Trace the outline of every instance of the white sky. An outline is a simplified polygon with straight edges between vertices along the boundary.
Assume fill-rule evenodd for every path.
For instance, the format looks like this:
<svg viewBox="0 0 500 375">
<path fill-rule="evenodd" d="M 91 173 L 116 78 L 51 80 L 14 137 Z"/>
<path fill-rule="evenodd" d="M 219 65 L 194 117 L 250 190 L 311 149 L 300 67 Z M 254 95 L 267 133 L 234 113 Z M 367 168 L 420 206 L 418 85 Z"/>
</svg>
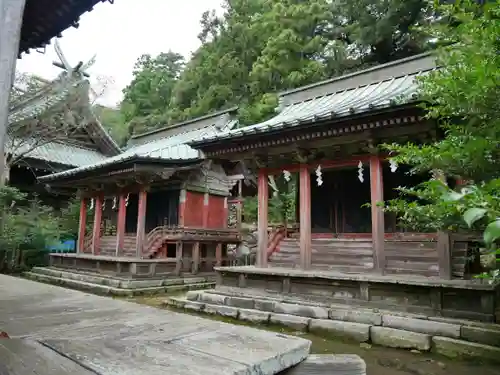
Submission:
<svg viewBox="0 0 500 375">
<path fill-rule="evenodd" d="M 89 71 L 92 77 L 101 76 L 110 77 L 115 81 L 106 91 L 100 102 L 105 105 L 114 106 L 122 99 L 121 90 L 131 81 L 133 65 L 140 55 L 146 53 L 155 55 L 170 49 L 189 58 L 192 52 L 200 46 L 197 36 L 201 30 L 199 22 L 204 11 L 215 8 L 220 13 L 222 0 L 115 0 L 115 4 L 100 3 L 90 12 L 82 15 L 79 29 L 71 28 L 64 32 L 59 42 L 66 57 L 71 64 L 76 65 L 80 60 L 85 62 L 97 53 L 96 62 Z M 32 73 L 48 78 L 53 78 L 61 71 L 51 64 L 57 59 L 52 43 L 43 55 L 33 50 L 29 55 L 24 55 L 17 63 L 17 69 L 22 72 Z"/>
</svg>

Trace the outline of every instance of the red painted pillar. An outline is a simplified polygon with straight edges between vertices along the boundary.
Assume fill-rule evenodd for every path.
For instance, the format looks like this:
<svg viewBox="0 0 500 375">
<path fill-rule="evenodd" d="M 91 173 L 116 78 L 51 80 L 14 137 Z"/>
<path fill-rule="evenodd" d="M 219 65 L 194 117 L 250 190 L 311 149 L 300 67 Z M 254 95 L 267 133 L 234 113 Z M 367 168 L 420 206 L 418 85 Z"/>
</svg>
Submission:
<svg viewBox="0 0 500 375">
<path fill-rule="evenodd" d="M 219 267 L 222 265 L 222 243 L 217 243 L 216 246 L 215 254 L 216 260 L 216 266 Z"/>
<path fill-rule="evenodd" d="M 84 253 L 84 251 L 86 224 L 87 209 L 86 202 L 85 198 L 81 198 L 80 214 L 79 219 L 78 241 L 77 252 L 80 253 Z"/>
<path fill-rule="evenodd" d="M 308 165 L 300 165 L 299 177 L 300 191 L 299 201 L 300 229 L 300 251 L 301 269 L 309 269 L 311 265 L 311 257 L 312 253 L 311 242 L 311 179 Z"/>
<path fill-rule="evenodd" d="M 384 240 L 385 227 L 384 226 L 384 213 L 382 207 L 377 206 L 378 202 L 383 202 L 383 172 L 381 159 L 376 155 L 372 155 L 370 158 L 370 179 L 371 201 L 371 212 L 372 232 L 373 254 L 374 270 L 383 274 L 385 269 Z"/>
<path fill-rule="evenodd" d="M 144 250 L 145 240 L 145 232 L 146 214 L 147 196 L 147 192 L 144 188 L 138 192 L 138 214 L 137 221 L 136 244 L 136 255 L 139 259 L 142 255 Z"/>
<path fill-rule="evenodd" d="M 210 196 L 208 192 L 204 193 L 203 207 L 202 218 L 202 227 L 204 228 L 208 228 L 209 224 L 209 204 Z"/>
<path fill-rule="evenodd" d="M 94 214 L 93 232 L 92 239 L 92 255 L 98 255 L 100 251 L 100 247 L 101 225 L 102 217 L 103 199 L 103 195 L 99 195 L 95 197 Z"/>
<path fill-rule="evenodd" d="M 181 189 L 179 199 L 178 221 L 178 227 L 183 227 L 184 225 L 185 217 L 185 213 L 186 203 L 187 193 L 185 189 Z"/>
<path fill-rule="evenodd" d="M 227 228 L 228 226 L 228 218 L 229 214 L 228 205 L 228 197 L 224 197 L 223 215 L 223 219 L 222 226 L 223 228 Z"/>
<path fill-rule="evenodd" d="M 268 204 L 269 196 L 268 177 L 267 173 L 264 169 L 260 169 L 258 176 L 258 246 L 257 267 L 267 267 L 268 228 Z"/>
<path fill-rule="evenodd" d="M 118 211 L 117 228 L 117 235 L 116 252 L 116 256 L 120 256 L 120 251 L 122 251 L 124 246 L 125 233 L 126 221 L 126 194 L 121 193 L 119 197 Z"/>
</svg>

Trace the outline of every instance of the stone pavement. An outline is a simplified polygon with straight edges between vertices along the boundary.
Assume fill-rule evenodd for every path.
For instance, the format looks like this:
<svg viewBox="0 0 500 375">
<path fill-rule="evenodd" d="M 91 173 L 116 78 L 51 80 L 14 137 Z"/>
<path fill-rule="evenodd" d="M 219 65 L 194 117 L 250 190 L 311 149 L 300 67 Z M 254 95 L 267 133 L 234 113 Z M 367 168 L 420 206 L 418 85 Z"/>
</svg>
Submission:
<svg viewBox="0 0 500 375">
<path fill-rule="evenodd" d="M 304 360 L 309 353 L 310 341 L 247 327 L 213 321 L 194 316 L 171 312 L 123 301 L 93 295 L 12 277 L 0 275 L 0 330 L 8 333 L 11 339 L 0 340 L 0 365 L 6 366 L 11 375 L 29 373 L 59 375 L 71 373 L 80 375 L 101 374 L 106 375 L 177 374 L 181 375 L 202 374 L 254 374 L 265 375 L 275 374 Z"/>
</svg>

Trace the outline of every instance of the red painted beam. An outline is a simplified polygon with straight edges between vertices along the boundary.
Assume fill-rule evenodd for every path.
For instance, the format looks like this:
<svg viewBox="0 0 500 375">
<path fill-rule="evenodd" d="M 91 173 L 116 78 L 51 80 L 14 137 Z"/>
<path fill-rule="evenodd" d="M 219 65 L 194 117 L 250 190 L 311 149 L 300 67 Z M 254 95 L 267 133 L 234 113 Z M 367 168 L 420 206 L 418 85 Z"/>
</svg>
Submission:
<svg viewBox="0 0 500 375">
<path fill-rule="evenodd" d="M 87 209 L 85 197 L 81 199 L 80 213 L 79 220 L 78 241 L 77 252 L 79 253 L 83 253 L 85 249 L 84 248 L 85 238 Z"/>
<path fill-rule="evenodd" d="M 98 255 L 100 251 L 100 247 L 101 225 L 102 217 L 103 199 L 103 195 L 99 195 L 95 197 L 94 214 L 93 232 L 92 237 L 92 255 Z"/>
<path fill-rule="evenodd" d="M 383 175 L 382 162 L 378 155 L 372 155 L 369 162 L 370 168 L 370 180 L 371 202 L 372 239 L 374 252 L 374 266 L 377 271 L 383 273 L 385 268 L 384 239 L 385 228 L 384 221 L 384 215 L 383 208 L 378 206 L 378 204 L 384 201 L 383 192 Z"/>
<path fill-rule="evenodd" d="M 268 229 L 268 204 L 269 196 L 268 175 L 264 169 L 260 169 L 258 175 L 258 246 L 257 267 L 267 267 Z"/>
<path fill-rule="evenodd" d="M 140 258 L 144 250 L 145 240 L 145 226 L 146 216 L 147 194 L 147 190 L 141 190 L 138 194 L 138 216 L 137 221 L 136 244 L 136 256 Z"/>
<path fill-rule="evenodd" d="M 116 256 L 118 256 L 120 251 L 124 249 L 124 244 L 126 224 L 126 194 L 121 193 L 119 197 L 118 209 L 117 228 L 117 239 L 116 252 Z"/>
<path fill-rule="evenodd" d="M 311 178 L 308 165 L 301 165 L 299 173 L 299 182 L 300 186 L 299 191 L 299 197 L 300 235 L 300 251 L 301 269 L 309 269 L 311 265 L 311 257 L 312 253 L 311 244 Z"/>
</svg>

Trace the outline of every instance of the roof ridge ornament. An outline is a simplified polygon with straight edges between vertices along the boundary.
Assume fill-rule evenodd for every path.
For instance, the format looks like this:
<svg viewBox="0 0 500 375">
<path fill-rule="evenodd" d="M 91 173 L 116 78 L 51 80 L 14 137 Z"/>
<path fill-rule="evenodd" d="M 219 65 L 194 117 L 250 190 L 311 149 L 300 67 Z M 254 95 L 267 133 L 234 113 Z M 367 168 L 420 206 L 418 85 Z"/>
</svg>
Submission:
<svg viewBox="0 0 500 375">
<path fill-rule="evenodd" d="M 89 59 L 85 64 L 83 61 L 79 61 L 74 67 L 70 64 L 68 60 L 64 54 L 57 38 L 54 43 L 54 48 L 57 55 L 60 61 L 54 61 L 52 64 L 57 67 L 63 69 L 66 73 L 67 77 L 72 77 L 74 73 L 78 73 L 83 77 L 89 78 L 90 74 L 86 70 L 96 63 L 96 54 L 93 55 L 91 59 Z"/>
</svg>

